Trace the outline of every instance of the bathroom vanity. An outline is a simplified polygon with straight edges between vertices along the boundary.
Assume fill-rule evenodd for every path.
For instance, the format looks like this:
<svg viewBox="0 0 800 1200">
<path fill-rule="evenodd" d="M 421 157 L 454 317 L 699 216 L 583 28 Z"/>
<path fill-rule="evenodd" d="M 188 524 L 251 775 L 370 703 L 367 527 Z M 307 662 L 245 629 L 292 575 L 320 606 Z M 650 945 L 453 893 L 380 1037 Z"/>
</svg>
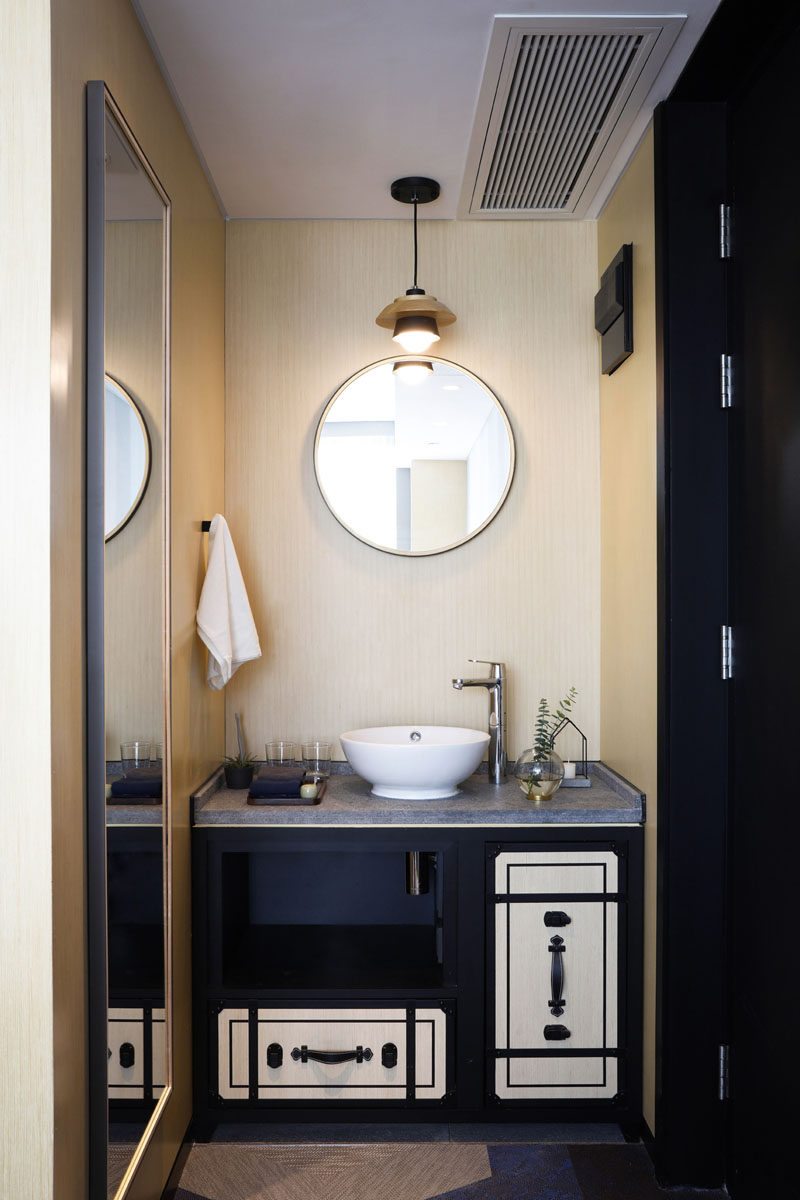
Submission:
<svg viewBox="0 0 800 1200">
<path fill-rule="evenodd" d="M 497 787 L 480 774 L 466 781 L 459 796 L 437 801 L 376 799 L 365 782 L 352 775 L 332 775 L 322 804 L 313 807 L 247 806 L 246 792 L 226 791 L 217 774 L 195 795 L 193 840 L 195 1048 L 195 1118 L 202 1135 L 221 1120 L 430 1121 L 576 1120 L 636 1124 L 640 1115 L 642 835 L 644 796 L 601 764 L 593 764 L 590 788 L 560 790 L 553 800 L 534 806 L 510 778 Z"/>
</svg>

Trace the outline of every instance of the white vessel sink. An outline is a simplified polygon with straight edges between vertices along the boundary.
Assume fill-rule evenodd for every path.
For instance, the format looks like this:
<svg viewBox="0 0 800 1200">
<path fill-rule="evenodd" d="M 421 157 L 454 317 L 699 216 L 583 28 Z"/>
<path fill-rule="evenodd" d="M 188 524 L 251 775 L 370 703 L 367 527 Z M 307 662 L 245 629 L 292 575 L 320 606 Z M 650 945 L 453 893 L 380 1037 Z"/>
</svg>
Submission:
<svg viewBox="0 0 800 1200">
<path fill-rule="evenodd" d="M 457 795 L 459 790 L 456 785 L 474 772 L 483 757 L 490 739 L 488 734 L 471 729 L 445 726 L 405 725 L 350 731 L 341 735 L 340 739 L 345 755 L 356 773 L 372 784 L 372 794 L 379 797 L 405 799 L 440 799 Z"/>
</svg>

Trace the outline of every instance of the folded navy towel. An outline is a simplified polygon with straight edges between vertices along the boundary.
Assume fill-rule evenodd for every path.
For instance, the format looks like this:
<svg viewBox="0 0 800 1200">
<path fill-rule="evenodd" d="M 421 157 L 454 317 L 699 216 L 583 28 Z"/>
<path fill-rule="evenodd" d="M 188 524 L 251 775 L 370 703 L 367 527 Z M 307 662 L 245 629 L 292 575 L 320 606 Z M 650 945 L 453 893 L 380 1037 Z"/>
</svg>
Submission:
<svg viewBox="0 0 800 1200">
<path fill-rule="evenodd" d="M 135 778 L 125 777 L 114 780 L 111 786 L 111 793 L 114 798 L 122 797 L 162 799 L 162 779 L 160 773 L 156 776 L 148 778 Z"/>
<path fill-rule="evenodd" d="M 155 779 L 160 781 L 162 777 L 162 769 L 155 767 L 143 768 L 133 768 L 125 772 L 125 778 L 129 780 L 151 780 Z"/>
<path fill-rule="evenodd" d="M 300 766 L 276 766 L 266 765 L 260 767 L 256 773 L 256 779 L 261 780 L 278 780 L 296 782 L 303 779 L 305 775 L 305 769 Z"/>
<path fill-rule="evenodd" d="M 249 797 L 258 799 L 267 797 L 282 798 L 298 797 L 300 793 L 300 787 L 305 777 L 305 772 L 303 768 L 277 767 L 262 767 L 252 782 L 249 792 Z"/>
</svg>

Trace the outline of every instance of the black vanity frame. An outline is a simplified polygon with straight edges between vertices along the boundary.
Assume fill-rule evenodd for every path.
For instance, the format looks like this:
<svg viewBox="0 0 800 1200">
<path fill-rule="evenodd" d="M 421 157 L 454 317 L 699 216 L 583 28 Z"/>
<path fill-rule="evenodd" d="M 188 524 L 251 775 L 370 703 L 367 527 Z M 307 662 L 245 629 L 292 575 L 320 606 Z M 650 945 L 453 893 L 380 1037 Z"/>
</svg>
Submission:
<svg viewBox="0 0 800 1200">
<path fill-rule="evenodd" d="M 489 1122 L 540 1121 L 617 1123 L 637 1135 L 641 1118 L 641 1093 L 643 828 L 639 827 L 450 827 L 431 825 L 403 828 L 270 826 L 218 827 L 210 825 L 193 828 L 194 1030 L 194 1136 L 203 1140 L 219 1122 L 379 1122 Z M 494 912 L 497 901 L 491 879 L 494 857 L 501 850 L 613 849 L 620 859 L 619 932 L 618 1010 L 620 1086 L 613 1100 L 546 1100 L 498 1101 L 491 1090 L 496 1058 L 502 1054 L 494 1049 Z M 442 870 L 441 903 L 442 931 L 441 981 L 423 988 L 412 977 L 409 986 L 359 986 L 281 987 L 227 986 L 221 974 L 227 935 L 224 918 L 222 857 L 226 854 L 371 854 L 417 850 L 436 854 Z M 365 1008 L 382 1008 L 441 1008 L 448 1018 L 447 1092 L 441 1100 L 293 1101 L 257 1099 L 257 1085 L 250 1088 L 250 1101 L 221 1099 L 217 1091 L 217 1015 L 225 1008 L 246 1009 L 252 1030 L 259 1008 Z M 357 905 L 359 880 L 352 879 L 352 901 Z"/>
</svg>

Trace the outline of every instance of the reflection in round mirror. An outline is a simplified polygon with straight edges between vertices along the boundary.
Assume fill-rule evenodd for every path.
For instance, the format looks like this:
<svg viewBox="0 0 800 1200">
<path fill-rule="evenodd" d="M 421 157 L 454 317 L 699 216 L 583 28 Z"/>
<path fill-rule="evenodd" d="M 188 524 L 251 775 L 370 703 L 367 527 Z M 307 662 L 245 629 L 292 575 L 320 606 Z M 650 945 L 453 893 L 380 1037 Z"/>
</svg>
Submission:
<svg viewBox="0 0 800 1200">
<path fill-rule="evenodd" d="M 410 556 L 435 554 L 455 547 L 475 536 L 498 512 L 508 492 L 514 470 L 514 443 L 510 424 L 496 396 L 473 374 L 452 362 L 426 357 L 423 368 L 407 375 L 395 365 L 418 360 L 392 358 L 368 366 L 347 380 L 332 397 L 320 419 L 315 442 L 315 473 L 322 495 L 335 517 L 356 537 L 377 549 Z"/>
<path fill-rule="evenodd" d="M 115 536 L 131 518 L 140 504 L 149 480 L 151 458 L 149 438 L 143 416 L 131 397 L 118 382 L 105 375 L 105 542 Z"/>
</svg>

